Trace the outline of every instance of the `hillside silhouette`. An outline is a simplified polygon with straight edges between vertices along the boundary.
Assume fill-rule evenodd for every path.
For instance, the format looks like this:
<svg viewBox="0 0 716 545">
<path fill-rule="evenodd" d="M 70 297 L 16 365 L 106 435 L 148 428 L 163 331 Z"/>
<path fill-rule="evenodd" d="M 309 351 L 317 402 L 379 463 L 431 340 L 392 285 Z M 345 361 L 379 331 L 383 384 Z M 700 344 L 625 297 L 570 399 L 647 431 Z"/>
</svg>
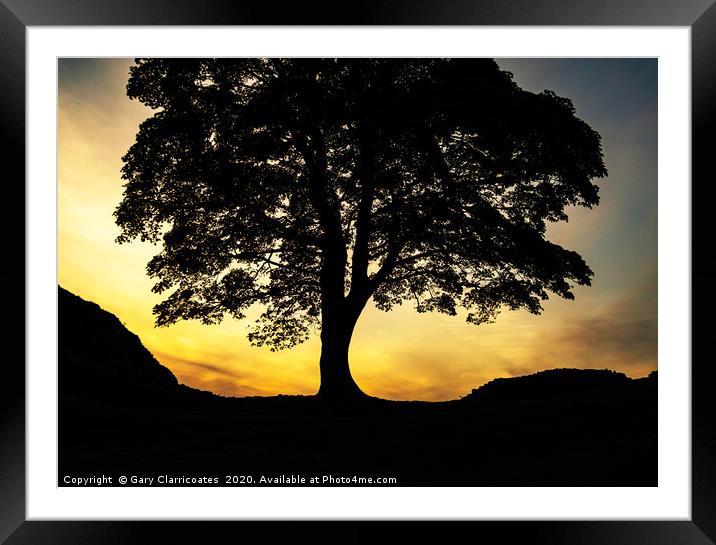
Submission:
<svg viewBox="0 0 716 545">
<path fill-rule="evenodd" d="M 526 401 L 582 395 L 593 393 L 600 394 L 625 388 L 634 388 L 635 384 L 656 382 L 657 373 L 655 371 L 644 379 L 632 379 L 621 373 L 606 369 L 602 370 L 592 369 L 569 369 L 565 368 L 542 371 L 530 375 L 508 378 L 497 378 L 476 389 L 462 399 L 470 401 Z"/>
<path fill-rule="evenodd" d="M 163 406 L 216 400 L 214 394 L 181 385 L 171 371 L 159 363 L 143 345 L 138 336 L 128 330 L 116 316 L 60 287 L 58 293 L 58 366 L 59 396 L 127 406 Z"/>
<path fill-rule="evenodd" d="M 459 400 L 444 402 L 390 401 L 372 398 L 358 405 L 329 403 L 314 396 L 286 396 L 239 398 L 223 397 L 183 385 L 150 354 L 137 336 L 127 330 L 117 317 L 59 287 L 59 486 L 64 475 L 157 475 L 216 476 L 221 486 L 225 475 L 277 476 L 284 475 L 393 476 L 401 486 L 657 486 L 657 373 L 638 380 L 610 370 L 555 369 L 521 377 L 494 379 Z"/>
</svg>

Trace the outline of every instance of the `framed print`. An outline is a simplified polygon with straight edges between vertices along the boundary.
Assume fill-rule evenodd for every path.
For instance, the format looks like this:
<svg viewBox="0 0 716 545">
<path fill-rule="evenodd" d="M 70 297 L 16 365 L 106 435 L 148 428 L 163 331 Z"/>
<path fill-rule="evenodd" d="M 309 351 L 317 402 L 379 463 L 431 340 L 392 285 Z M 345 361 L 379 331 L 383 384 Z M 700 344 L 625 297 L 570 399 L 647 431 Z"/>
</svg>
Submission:
<svg viewBox="0 0 716 545">
<path fill-rule="evenodd" d="M 379 532 L 486 532 L 506 542 L 593 543 L 710 543 L 716 534 L 713 418 L 708 404 L 711 371 L 704 356 L 711 266 L 705 173 L 714 114 L 712 49 L 716 7 L 667 3 L 645 14 L 626 3 L 569 11 L 552 2 L 513 13 L 484 1 L 467 6 L 365 5 L 354 13 L 262 5 L 248 10 L 216 4 L 114 8 L 78 3 L 60 9 L 40 1 L 1 5 L 6 46 L 4 102 L 6 156 L 26 185 L 7 183 L 8 203 L 27 203 L 7 207 L 7 292 L 19 311 L 6 330 L 21 354 L 8 359 L 2 445 L 3 537 L 9 543 L 137 543 L 167 539 L 191 543 L 218 529 L 258 540 L 283 532 L 313 536 L 317 520 L 336 539 L 359 541 Z"/>
</svg>

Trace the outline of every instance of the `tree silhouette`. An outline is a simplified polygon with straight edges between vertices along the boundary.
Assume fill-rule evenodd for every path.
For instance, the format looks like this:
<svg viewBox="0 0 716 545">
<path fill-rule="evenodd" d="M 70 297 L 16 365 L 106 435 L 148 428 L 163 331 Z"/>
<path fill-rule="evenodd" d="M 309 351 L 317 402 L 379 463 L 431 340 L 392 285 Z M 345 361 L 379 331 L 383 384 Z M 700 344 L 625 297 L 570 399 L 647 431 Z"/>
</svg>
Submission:
<svg viewBox="0 0 716 545">
<path fill-rule="evenodd" d="M 592 272 L 580 256 L 545 239 L 546 222 L 566 220 L 565 206 L 598 204 L 598 191 L 591 179 L 605 175 L 599 135 L 577 116 L 571 102 L 547 90 L 537 95 L 523 90 L 490 59 L 139 59 L 131 69 L 126 93 L 157 111 L 141 124 L 136 140 L 123 159 L 124 197 L 115 212 L 121 242 L 138 239 L 164 244 L 147 266 L 148 274 L 157 280 L 153 291 L 170 293 L 154 310 L 158 326 L 189 318 L 217 324 L 227 314 L 239 319 L 255 303 L 264 309 L 248 337 L 252 343 L 282 350 L 302 342 L 320 326 L 321 343 L 319 395 L 340 399 L 363 395 L 351 376 L 348 360 L 349 343 L 358 318 L 370 299 L 383 311 L 411 299 L 418 312 L 436 311 L 455 316 L 457 307 L 467 308 L 467 321 L 476 324 L 491 321 L 502 307 L 538 313 L 549 292 L 571 300 L 573 284 L 589 285 Z"/>
</svg>

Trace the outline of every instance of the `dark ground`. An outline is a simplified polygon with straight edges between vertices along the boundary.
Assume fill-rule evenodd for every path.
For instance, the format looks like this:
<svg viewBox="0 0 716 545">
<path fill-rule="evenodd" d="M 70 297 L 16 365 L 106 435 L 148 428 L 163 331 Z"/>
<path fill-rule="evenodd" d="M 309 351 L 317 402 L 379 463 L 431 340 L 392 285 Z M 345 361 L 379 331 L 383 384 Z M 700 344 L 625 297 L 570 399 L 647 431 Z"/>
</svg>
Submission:
<svg viewBox="0 0 716 545">
<path fill-rule="evenodd" d="M 61 289 L 59 300 L 60 323 L 59 486 L 65 476 L 86 477 L 95 475 L 120 476 L 155 476 L 161 475 L 218 478 L 218 485 L 225 485 L 226 476 L 273 477 L 300 475 L 310 484 L 310 477 L 324 477 L 395 477 L 399 486 L 657 486 L 657 374 L 636 381 L 610 371 L 553 370 L 526 377 L 493 381 L 460 400 L 439 403 L 374 400 L 359 405 L 331 406 L 314 397 L 224 398 L 179 385 L 115 316 Z"/>
</svg>

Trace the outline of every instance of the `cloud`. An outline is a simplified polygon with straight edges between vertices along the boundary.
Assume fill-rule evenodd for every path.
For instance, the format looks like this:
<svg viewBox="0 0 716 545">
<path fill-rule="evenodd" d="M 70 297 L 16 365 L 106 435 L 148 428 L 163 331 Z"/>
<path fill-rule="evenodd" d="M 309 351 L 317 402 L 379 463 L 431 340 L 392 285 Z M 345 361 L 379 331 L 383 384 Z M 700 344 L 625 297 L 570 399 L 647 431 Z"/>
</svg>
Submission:
<svg viewBox="0 0 716 545">
<path fill-rule="evenodd" d="M 157 359 L 171 369 L 177 377 L 179 381 L 191 387 L 209 391 L 226 396 L 239 396 L 270 395 L 272 394 L 250 384 L 258 382 L 254 373 L 237 370 L 233 368 L 201 362 L 164 353 L 156 353 Z"/>
<path fill-rule="evenodd" d="M 533 356 L 528 367 L 549 368 L 563 366 L 619 369 L 634 376 L 646 374 L 657 367 L 658 341 L 657 285 L 656 265 L 644 269 L 626 293 L 593 314 L 581 317 L 577 316 L 564 317 L 559 327 L 555 327 L 553 332 L 536 339 L 532 348 Z"/>
<path fill-rule="evenodd" d="M 284 356 L 284 366 L 278 366 L 271 361 L 263 361 L 264 365 L 260 365 L 247 354 L 227 353 L 217 359 L 210 356 L 209 351 L 200 351 L 198 357 L 187 357 L 177 356 L 169 352 L 153 351 L 156 358 L 173 372 L 180 382 L 191 387 L 209 391 L 226 396 L 271 396 L 280 393 L 298 395 L 306 395 L 315 393 L 317 386 L 310 380 L 296 380 L 296 373 L 300 374 L 303 367 L 299 362 L 294 362 Z"/>
</svg>

